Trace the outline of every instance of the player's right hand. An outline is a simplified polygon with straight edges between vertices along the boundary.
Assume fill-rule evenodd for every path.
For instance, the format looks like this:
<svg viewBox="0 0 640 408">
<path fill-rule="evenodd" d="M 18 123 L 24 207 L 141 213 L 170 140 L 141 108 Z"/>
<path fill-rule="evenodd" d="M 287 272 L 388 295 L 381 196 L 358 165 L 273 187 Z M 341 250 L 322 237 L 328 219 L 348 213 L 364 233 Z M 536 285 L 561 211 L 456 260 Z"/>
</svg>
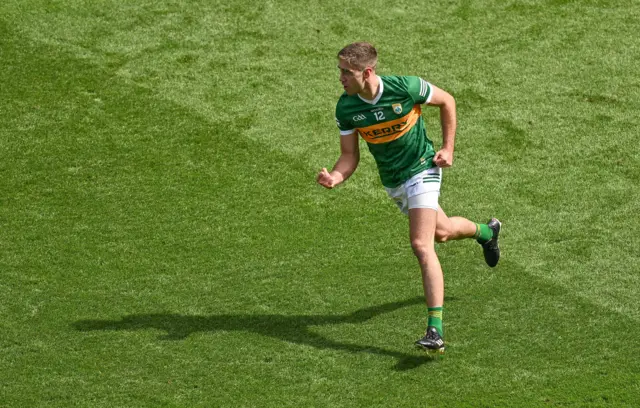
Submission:
<svg viewBox="0 0 640 408">
<path fill-rule="evenodd" d="M 435 155 L 433 159 L 433 163 L 438 167 L 443 168 L 451 167 L 453 162 L 453 152 L 445 149 L 440 149 Z"/>
<path fill-rule="evenodd" d="M 326 168 L 323 168 L 318 174 L 316 179 L 318 183 L 324 187 L 329 189 L 333 188 L 336 184 L 334 177 L 330 174 Z"/>
</svg>

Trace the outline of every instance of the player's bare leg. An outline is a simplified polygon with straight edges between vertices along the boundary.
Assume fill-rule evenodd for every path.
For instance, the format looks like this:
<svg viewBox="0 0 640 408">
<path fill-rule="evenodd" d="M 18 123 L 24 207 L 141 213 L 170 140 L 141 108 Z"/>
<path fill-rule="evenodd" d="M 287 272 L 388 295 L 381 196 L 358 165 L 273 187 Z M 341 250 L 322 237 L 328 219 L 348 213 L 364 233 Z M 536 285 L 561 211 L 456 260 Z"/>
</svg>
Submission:
<svg viewBox="0 0 640 408">
<path fill-rule="evenodd" d="M 456 240 L 475 237 L 477 228 L 475 223 L 465 218 L 456 216 L 449 218 L 439 205 L 437 213 L 437 222 L 435 234 L 435 238 L 436 242 L 445 242 L 451 240 Z"/>
<path fill-rule="evenodd" d="M 410 236 L 411 244 L 413 251 L 417 258 L 422 272 L 423 285 L 427 306 L 432 307 L 442 306 L 444 299 L 444 283 L 442 270 L 435 249 L 436 210 L 424 208 L 409 209 Z"/>
<path fill-rule="evenodd" d="M 490 220 L 487 224 L 477 224 L 463 217 L 448 217 L 440 206 L 437 213 L 437 222 L 435 234 L 435 241 L 440 243 L 452 240 L 456 240 L 468 238 L 474 238 L 482 247 L 486 263 L 492 267 L 496 266 L 500 257 L 500 250 L 498 244 L 498 238 L 501 227 L 500 221 L 494 218 Z"/>
<path fill-rule="evenodd" d="M 437 211 L 426 208 L 415 208 L 409 210 L 410 237 L 412 249 L 418 260 L 421 269 L 423 286 L 429 317 L 427 331 L 424 337 L 417 341 L 416 345 L 428 351 L 444 353 L 444 342 L 442 338 L 442 310 L 444 299 L 444 279 L 440 263 L 435 250 L 435 235 L 437 219 Z"/>
</svg>

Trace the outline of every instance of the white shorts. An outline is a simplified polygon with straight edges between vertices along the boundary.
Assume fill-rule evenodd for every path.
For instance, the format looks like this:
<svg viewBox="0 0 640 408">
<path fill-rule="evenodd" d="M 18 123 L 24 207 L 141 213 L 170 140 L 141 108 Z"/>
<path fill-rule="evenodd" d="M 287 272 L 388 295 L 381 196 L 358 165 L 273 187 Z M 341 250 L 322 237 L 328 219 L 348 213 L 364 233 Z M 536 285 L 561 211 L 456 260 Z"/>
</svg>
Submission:
<svg viewBox="0 0 640 408">
<path fill-rule="evenodd" d="M 429 208 L 437 211 L 439 205 L 438 202 L 440 191 L 442 173 L 440 167 L 433 167 L 414 176 L 401 185 L 395 188 L 384 188 L 390 197 L 404 214 L 408 214 L 408 210 L 414 208 Z"/>
</svg>

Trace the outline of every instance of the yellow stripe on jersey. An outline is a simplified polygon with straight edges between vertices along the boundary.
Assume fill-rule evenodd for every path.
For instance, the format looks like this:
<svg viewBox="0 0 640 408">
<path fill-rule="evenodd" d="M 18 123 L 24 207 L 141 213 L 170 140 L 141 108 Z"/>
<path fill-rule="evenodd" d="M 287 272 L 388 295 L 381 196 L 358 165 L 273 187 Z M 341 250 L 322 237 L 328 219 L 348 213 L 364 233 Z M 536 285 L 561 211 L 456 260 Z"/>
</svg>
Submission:
<svg viewBox="0 0 640 408">
<path fill-rule="evenodd" d="M 421 113 L 421 107 L 417 103 L 408 114 L 400 118 L 385 122 L 356 129 L 367 143 L 378 144 L 387 143 L 399 138 L 409 131 L 413 127 L 420 117 Z"/>
</svg>

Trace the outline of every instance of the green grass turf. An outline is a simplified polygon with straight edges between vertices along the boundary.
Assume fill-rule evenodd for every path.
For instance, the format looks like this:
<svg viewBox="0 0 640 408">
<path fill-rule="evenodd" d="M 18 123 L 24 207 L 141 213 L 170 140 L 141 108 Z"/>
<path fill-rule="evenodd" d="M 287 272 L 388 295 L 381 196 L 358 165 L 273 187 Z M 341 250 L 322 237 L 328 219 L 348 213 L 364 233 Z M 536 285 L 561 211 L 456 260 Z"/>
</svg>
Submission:
<svg viewBox="0 0 640 408">
<path fill-rule="evenodd" d="M 640 401 L 638 231 L 640 164 L 637 141 L 640 82 L 638 78 L 640 5 L 634 1 L 484 1 L 380 2 L 65 1 L 5 0 L 0 8 L 0 407 L 282 407 L 423 406 L 446 407 L 634 407 Z M 432 360 L 410 347 L 426 324 L 419 272 L 408 245 L 406 221 L 381 190 L 372 159 L 364 153 L 360 169 L 346 185 L 328 192 L 313 183 L 318 168 L 332 165 L 339 152 L 333 112 L 340 90 L 334 56 L 344 44 L 365 38 L 380 49 L 380 73 L 420 75 L 457 97 L 459 126 L 454 167 L 446 171 L 441 203 L 447 212 L 482 221 L 496 215 L 504 221 L 503 259 L 496 269 L 484 267 L 479 246 L 470 241 L 438 245 L 446 281 L 445 328 L 448 350 L 443 360 Z M 437 109 L 424 112 L 433 138 L 439 143 Z"/>
</svg>

